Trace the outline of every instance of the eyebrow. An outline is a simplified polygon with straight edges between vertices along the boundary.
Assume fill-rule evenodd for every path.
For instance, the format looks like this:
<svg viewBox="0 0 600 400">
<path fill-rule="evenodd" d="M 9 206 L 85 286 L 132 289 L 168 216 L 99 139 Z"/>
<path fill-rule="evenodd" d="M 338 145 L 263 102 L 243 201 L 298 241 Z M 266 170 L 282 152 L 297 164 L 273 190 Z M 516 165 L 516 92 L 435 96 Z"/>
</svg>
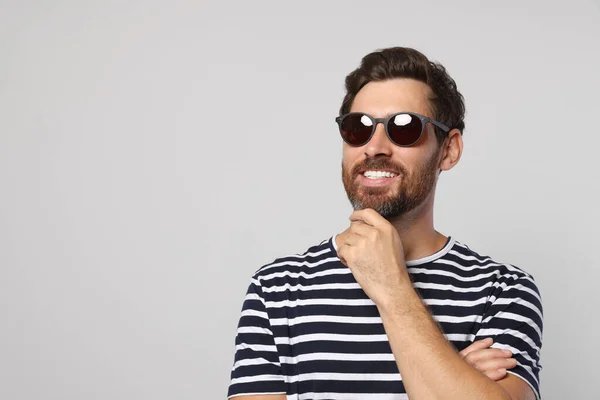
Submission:
<svg viewBox="0 0 600 400">
<path fill-rule="evenodd" d="M 400 111 L 395 111 L 384 114 L 382 118 L 387 118 L 393 115 L 400 113 L 418 113 L 414 111 L 402 110 Z"/>
<path fill-rule="evenodd" d="M 404 110 L 402 111 L 395 111 L 383 114 L 381 117 L 376 117 L 379 118 L 387 118 L 391 116 L 399 113 L 410 112 L 412 111 L 409 111 Z M 355 112 L 359 112 L 365 114 L 366 114 L 375 118 L 375 117 L 373 114 L 365 112 L 359 111 L 353 111 Z"/>
<path fill-rule="evenodd" d="M 416 111 L 403 110 L 401 111 L 397 111 L 384 114 L 383 118 L 387 118 L 393 115 L 400 113 L 412 113 L 421 115 L 429 118 L 433 118 L 434 117 L 429 117 L 430 112 L 429 111 L 425 113 L 420 112 Z"/>
</svg>

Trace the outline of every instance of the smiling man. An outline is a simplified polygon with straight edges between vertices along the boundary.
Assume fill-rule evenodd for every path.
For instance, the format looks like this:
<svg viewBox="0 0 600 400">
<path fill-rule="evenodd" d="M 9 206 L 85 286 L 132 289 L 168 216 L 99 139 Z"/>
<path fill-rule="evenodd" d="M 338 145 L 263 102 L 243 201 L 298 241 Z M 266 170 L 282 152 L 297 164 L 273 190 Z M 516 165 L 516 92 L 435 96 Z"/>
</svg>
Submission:
<svg viewBox="0 0 600 400">
<path fill-rule="evenodd" d="M 455 83 L 440 64 L 429 61 L 422 53 L 410 48 L 388 48 L 366 55 L 358 68 L 346 77 L 346 94 L 336 121 L 344 143 L 342 166 L 342 181 L 354 210 L 347 229 L 300 254 L 282 257 L 260 268 L 252 277 L 239 322 L 229 396 L 246 400 L 317 399 L 538 399 L 543 312 L 540 294 L 531 275 L 516 266 L 496 261 L 435 230 L 433 216 L 435 189 L 441 171 L 451 170 L 459 161 L 463 150 L 464 102 Z"/>
</svg>

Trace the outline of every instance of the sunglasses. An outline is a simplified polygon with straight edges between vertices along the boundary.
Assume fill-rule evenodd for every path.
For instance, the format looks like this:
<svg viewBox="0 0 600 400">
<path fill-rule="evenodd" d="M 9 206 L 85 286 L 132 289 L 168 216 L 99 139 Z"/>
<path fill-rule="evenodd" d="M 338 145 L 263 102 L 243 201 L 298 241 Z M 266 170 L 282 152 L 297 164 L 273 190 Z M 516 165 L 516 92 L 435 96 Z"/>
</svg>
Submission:
<svg viewBox="0 0 600 400">
<path fill-rule="evenodd" d="M 385 126 L 385 131 L 390 141 L 396 145 L 404 147 L 411 146 L 418 142 L 424 132 L 424 128 L 427 122 L 429 122 L 443 131 L 447 132 L 451 129 L 444 124 L 425 116 L 410 112 L 401 112 L 393 114 L 386 118 L 375 118 L 365 113 L 353 112 L 339 116 L 335 120 L 339 127 L 340 133 L 344 141 L 351 146 L 362 146 L 370 141 L 376 129 L 377 124 L 381 123 Z"/>
</svg>

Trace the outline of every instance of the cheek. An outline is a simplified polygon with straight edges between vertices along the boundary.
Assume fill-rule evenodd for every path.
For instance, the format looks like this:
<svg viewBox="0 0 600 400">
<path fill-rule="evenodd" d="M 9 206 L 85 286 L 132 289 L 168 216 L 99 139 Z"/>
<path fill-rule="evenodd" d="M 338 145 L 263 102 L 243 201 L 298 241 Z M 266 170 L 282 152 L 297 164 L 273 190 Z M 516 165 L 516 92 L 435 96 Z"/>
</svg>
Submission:
<svg viewBox="0 0 600 400">
<path fill-rule="evenodd" d="M 357 149 L 356 147 L 349 146 L 349 145 L 345 143 L 343 144 L 342 153 L 344 158 L 351 157 L 352 157 L 353 153 L 355 153 Z"/>
<path fill-rule="evenodd" d="M 349 168 L 355 165 L 360 156 L 361 152 L 356 150 L 358 148 L 354 148 L 347 145 L 344 145 L 342 156 L 342 164 L 345 168 Z"/>
</svg>

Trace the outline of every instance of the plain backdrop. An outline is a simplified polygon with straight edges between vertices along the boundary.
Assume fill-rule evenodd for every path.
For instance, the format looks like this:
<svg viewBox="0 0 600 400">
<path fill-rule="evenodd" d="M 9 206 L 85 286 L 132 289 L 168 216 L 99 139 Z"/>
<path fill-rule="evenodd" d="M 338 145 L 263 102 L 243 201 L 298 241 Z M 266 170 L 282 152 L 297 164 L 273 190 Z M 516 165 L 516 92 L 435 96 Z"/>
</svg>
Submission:
<svg viewBox="0 0 600 400">
<path fill-rule="evenodd" d="M 545 322 L 541 380 L 544 399 L 600 399 L 598 351 L 599 213 L 600 6 L 592 1 L 270 1 L 0 1 L 0 398 L 8 400 L 41 399 L 224 399 L 232 364 L 237 320 L 250 276 L 262 265 L 282 255 L 300 252 L 346 228 L 351 210 L 340 180 L 341 142 L 334 120 L 344 93 L 343 79 L 370 51 L 389 46 L 412 46 L 445 65 L 467 100 L 464 155 L 456 168 L 441 176 L 436 198 L 436 228 L 482 253 L 518 266 L 534 275 L 544 298 Z"/>
</svg>

